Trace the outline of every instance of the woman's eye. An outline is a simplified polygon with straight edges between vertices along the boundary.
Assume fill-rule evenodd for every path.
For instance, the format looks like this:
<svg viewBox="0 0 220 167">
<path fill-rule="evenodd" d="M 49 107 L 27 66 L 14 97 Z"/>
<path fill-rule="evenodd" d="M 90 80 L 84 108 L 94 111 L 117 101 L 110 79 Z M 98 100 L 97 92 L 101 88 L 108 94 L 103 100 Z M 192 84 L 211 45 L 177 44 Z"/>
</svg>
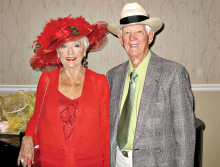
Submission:
<svg viewBox="0 0 220 167">
<path fill-rule="evenodd" d="M 74 44 L 74 47 L 80 47 L 80 44 Z"/>
<path fill-rule="evenodd" d="M 66 48 L 67 46 L 68 45 L 64 44 L 60 47 L 62 48 Z"/>
<path fill-rule="evenodd" d="M 137 33 L 141 33 L 143 31 L 137 31 Z"/>
</svg>

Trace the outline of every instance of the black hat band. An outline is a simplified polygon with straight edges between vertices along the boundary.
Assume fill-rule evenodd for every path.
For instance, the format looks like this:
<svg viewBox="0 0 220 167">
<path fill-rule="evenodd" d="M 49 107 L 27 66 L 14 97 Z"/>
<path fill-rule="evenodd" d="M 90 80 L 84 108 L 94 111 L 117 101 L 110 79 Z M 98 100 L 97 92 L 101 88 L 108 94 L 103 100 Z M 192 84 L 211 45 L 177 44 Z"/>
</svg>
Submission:
<svg viewBox="0 0 220 167">
<path fill-rule="evenodd" d="M 141 15 L 136 15 L 134 16 L 130 16 L 120 19 L 120 24 L 129 24 L 143 21 L 149 18 L 149 17 Z"/>
</svg>

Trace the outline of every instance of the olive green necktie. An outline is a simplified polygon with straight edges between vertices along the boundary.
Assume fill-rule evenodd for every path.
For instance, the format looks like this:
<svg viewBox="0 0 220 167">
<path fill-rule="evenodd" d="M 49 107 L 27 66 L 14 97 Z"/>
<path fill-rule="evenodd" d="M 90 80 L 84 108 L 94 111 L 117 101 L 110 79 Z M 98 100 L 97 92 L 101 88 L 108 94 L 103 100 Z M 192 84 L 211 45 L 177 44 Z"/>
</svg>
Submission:
<svg viewBox="0 0 220 167">
<path fill-rule="evenodd" d="M 130 74 L 130 79 L 128 93 L 125 101 L 122 110 L 118 126 L 117 133 L 117 139 L 118 145 L 120 149 L 123 149 L 124 147 L 127 143 L 128 139 L 128 135 L 130 123 L 131 115 L 132 115 L 134 99 L 135 95 L 135 90 L 136 86 L 135 82 L 135 78 L 138 76 L 136 72 L 133 70 Z"/>
</svg>

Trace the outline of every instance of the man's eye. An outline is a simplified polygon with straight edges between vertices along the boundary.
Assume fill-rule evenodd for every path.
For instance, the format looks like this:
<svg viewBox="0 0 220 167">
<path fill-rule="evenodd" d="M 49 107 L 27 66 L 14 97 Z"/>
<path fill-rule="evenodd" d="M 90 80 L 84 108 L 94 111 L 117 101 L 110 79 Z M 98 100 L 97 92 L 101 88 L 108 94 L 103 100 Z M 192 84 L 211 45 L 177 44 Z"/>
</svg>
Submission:
<svg viewBox="0 0 220 167">
<path fill-rule="evenodd" d="M 141 31 L 137 31 L 137 33 L 141 33 L 143 31 L 139 30 Z"/>
<path fill-rule="evenodd" d="M 64 44 L 60 47 L 62 48 L 66 48 L 67 46 L 68 45 Z"/>
</svg>

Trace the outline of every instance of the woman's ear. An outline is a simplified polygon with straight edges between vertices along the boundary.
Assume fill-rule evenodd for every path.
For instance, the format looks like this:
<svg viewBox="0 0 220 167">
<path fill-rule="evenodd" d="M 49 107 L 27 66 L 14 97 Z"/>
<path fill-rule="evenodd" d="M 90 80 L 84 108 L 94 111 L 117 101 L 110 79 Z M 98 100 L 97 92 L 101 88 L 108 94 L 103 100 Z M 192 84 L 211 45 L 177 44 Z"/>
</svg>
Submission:
<svg viewBox="0 0 220 167">
<path fill-rule="evenodd" d="M 58 49 L 56 49 L 57 55 L 59 59 L 60 57 L 58 51 Z"/>
</svg>

